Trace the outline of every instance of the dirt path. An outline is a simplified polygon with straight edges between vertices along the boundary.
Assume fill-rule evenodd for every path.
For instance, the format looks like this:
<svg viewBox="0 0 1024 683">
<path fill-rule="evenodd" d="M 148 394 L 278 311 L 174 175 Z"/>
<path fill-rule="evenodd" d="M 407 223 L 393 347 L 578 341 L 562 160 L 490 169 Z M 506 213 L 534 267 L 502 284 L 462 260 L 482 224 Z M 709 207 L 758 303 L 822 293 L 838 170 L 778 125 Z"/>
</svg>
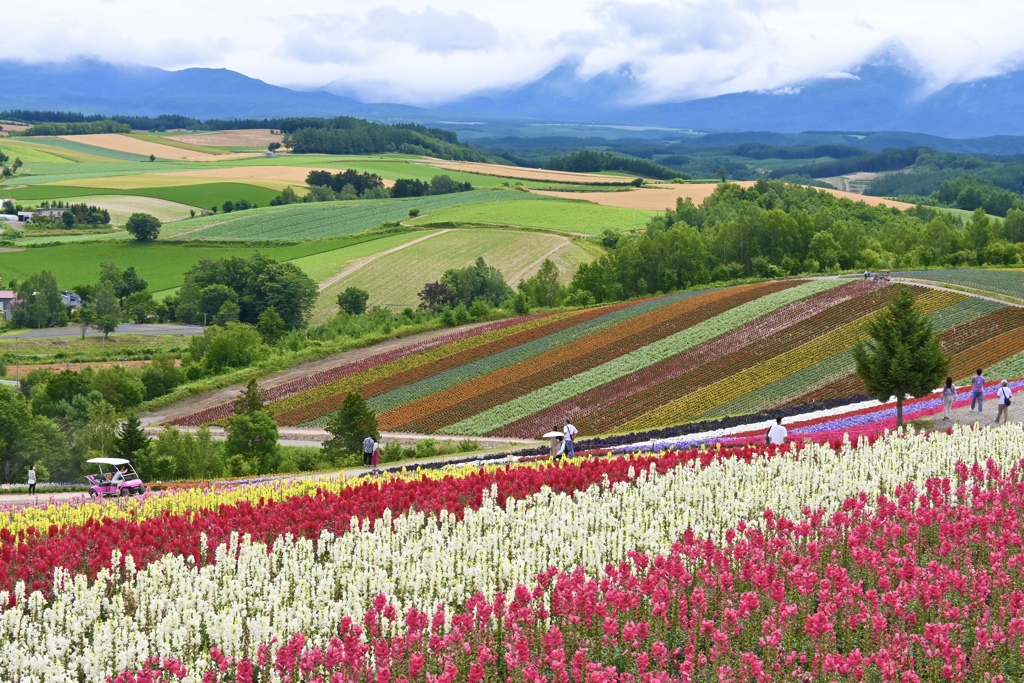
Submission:
<svg viewBox="0 0 1024 683">
<path fill-rule="evenodd" d="M 333 368 L 374 355 L 416 344 L 451 333 L 454 328 L 444 328 L 396 339 L 392 339 L 370 346 L 345 352 L 295 366 L 260 379 L 259 386 L 265 390 L 296 379 L 321 371 Z M 173 419 L 228 402 L 234 401 L 244 388 L 242 384 L 238 384 L 188 398 L 176 403 L 139 416 L 143 425 L 159 424 Z M 458 329 L 470 329 L 490 324 L 488 321 L 468 325 Z"/>
<path fill-rule="evenodd" d="M 352 261 L 349 266 L 337 274 L 321 282 L 318 286 L 318 291 L 323 291 L 345 277 L 357 271 L 381 257 L 401 250 L 450 231 L 450 229 L 445 229 L 434 233 L 426 235 L 390 249 L 359 259 Z"/>
<path fill-rule="evenodd" d="M 508 437 L 490 437 L 394 432 L 381 432 L 381 443 L 387 443 L 396 441 L 405 446 L 412 446 L 421 441 L 431 439 L 440 442 L 456 442 L 467 440 L 475 441 L 481 449 L 505 448 L 514 446 L 541 445 L 543 441 Z M 290 446 L 309 446 L 318 447 L 331 436 L 326 430 L 317 428 L 280 427 L 278 444 Z M 212 425 L 209 429 L 213 438 L 219 440 L 226 438 L 225 429 Z M 194 433 L 198 431 L 199 427 L 177 427 L 180 431 Z M 151 426 L 146 428 L 147 432 L 155 436 L 161 430 L 157 427 Z"/>
</svg>

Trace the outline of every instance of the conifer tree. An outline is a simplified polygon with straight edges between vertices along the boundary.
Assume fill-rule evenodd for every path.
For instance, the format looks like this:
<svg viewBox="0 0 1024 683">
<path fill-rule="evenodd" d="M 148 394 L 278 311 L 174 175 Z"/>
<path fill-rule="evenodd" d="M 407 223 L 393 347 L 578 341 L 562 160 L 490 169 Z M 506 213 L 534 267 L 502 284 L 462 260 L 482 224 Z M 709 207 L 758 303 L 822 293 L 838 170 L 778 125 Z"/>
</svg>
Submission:
<svg viewBox="0 0 1024 683">
<path fill-rule="evenodd" d="M 118 457 L 131 460 L 145 454 L 150 444 L 150 439 L 142 428 L 141 423 L 137 415 L 131 415 L 122 423 L 115 440 L 115 451 Z"/>
<path fill-rule="evenodd" d="M 323 451 L 335 459 L 341 455 L 361 452 L 363 440 L 368 436 L 372 436 L 379 441 L 378 425 L 375 413 L 357 392 L 349 392 L 340 408 L 329 419 L 325 429 L 333 436 L 322 444 Z"/>
<path fill-rule="evenodd" d="M 258 384 L 255 379 L 250 379 L 245 390 L 239 397 L 234 404 L 233 411 L 235 415 L 249 414 L 263 410 L 264 405 Z"/>
<path fill-rule="evenodd" d="M 895 395 L 897 406 L 897 427 L 903 427 L 903 401 L 906 394 L 919 398 L 929 393 L 942 383 L 948 372 L 950 363 L 949 356 L 942 349 L 931 322 L 917 309 L 913 295 L 906 289 L 902 289 L 893 298 L 888 307 L 877 315 L 866 327 L 871 339 L 853 348 L 856 371 L 865 384 L 868 394 L 880 401 L 886 401 Z"/>
</svg>

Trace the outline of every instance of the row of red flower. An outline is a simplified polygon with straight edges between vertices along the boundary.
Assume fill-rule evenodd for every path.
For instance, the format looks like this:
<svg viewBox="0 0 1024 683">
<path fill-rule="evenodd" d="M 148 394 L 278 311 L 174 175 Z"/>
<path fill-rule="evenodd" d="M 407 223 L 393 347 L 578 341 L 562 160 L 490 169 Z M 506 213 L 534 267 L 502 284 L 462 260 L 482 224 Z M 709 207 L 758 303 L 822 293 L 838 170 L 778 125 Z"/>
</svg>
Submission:
<svg viewBox="0 0 1024 683">
<path fill-rule="evenodd" d="M 191 673 L 210 683 L 248 683 L 265 680 L 397 683 L 511 681 L 517 683 L 614 683 L 826 681 L 917 683 L 924 681 L 1017 682 L 1024 674 L 1024 484 L 1019 467 L 1005 474 L 990 464 L 987 468 L 958 465 L 953 478 L 929 480 L 922 491 L 909 484 L 897 489 L 893 498 L 854 497 L 832 514 L 808 509 L 800 520 L 786 520 L 765 511 L 765 532 L 739 524 L 720 546 L 687 533 L 666 556 L 649 557 L 633 553 L 595 579 L 574 568 L 542 572 L 533 587 L 519 585 L 510 595 L 474 596 L 447 617 L 441 608 L 432 618 L 415 608 L 402 615 L 381 594 L 359 623 L 346 616 L 326 647 L 312 646 L 298 633 L 280 647 L 257 646 L 252 657 L 233 662 L 214 649 L 210 670 Z M 184 664 L 169 657 L 108 680 L 112 683 L 171 681 L 187 675 Z M 384 623 L 403 623 L 397 635 L 387 634 Z"/>
<path fill-rule="evenodd" d="M 860 308 L 873 306 L 876 299 L 885 295 L 878 283 L 858 281 L 790 304 L 759 319 L 746 324 L 721 337 L 699 345 L 675 356 L 561 402 L 545 410 L 506 426 L 496 432 L 502 434 L 538 433 L 563 415 L 578 415 L 577 424 L 585 433 L 607 433 L 624 422 L 627 411 L 644 406 L 656 406 L 684 394 L 678 392 L 665 399 L 657 389 L 732 354 L 739 353 L 753 345 L 779 334 L 784 339 L 788 330 L 793 326 L 850 306 Z"/>
<path fill-rule="evenodd" d="M 379 417 L 383 429 L 429 433 L 552 383 L 552 378 L 568 377 L 590 369 L 708 319 L 731 308 L 774 292 L 793 287 L 797 282 L 776 282 L 713 291 L 688 298 L 625 320 L 614 326 L 588 335 L 529 359 L 383 413 Z M 546 432 L 550 425 L 535 433 Z"/>
<path fill-rule="evenodd" d="M 552 314 L 541 314 L 537 315 L 504 319 L 479 326 L 464 328 L 367 357 L 304 376 L 260 391 L 264 402 L 275 401 L 386 363 L 430 350 L 473 336 L 501 329 L 540 317 L 546 317 Z M 173 424 L 185 426 L 196 426 L 210 423 L 232 416 L 233 403 L 227 402 L 174 419 Z"/>
<path fill-rule="evenodd" d="M 555 491 L 572 493 L 607 479 L 612 482 L 629 480 L 631 468 L 642 469 L 654 462 L 662 472 L 684 462 L 698 460 L 704 465 L 717 458 L 738 458 L 747 461 L 766 452 L 763 445 L 713 451 L 690 450 L 651 456 L 586 460 L 529 467 L 505 467 L 483 470 L 458 478 L 375 481 L 371 479 L 333 494 L 319 489 L 316 495 L 291 497 L 283 501 L 262 501 L 255 505 L 245 502 L 178 516 L 167 513 L 160 517 L 136 521 L 103 519 L 78 526 L 51 527 L 44 530 L 31 527 L 16 534 L 0 529 L 0 590 L 9 590 L 18 581 L 24 581 L 29 590 L 49 591 L 56 566 L 93 577 L 102 567 L 109 567 L 114 549 L 132 557 L 139 568 L 168 553 L 192 557 L 200 564 L 213 560 L 211 550 L 228 539 L 232 532 L 249 534 L 255 541 L 271 542 L 285 533 L 315 539 L 324 529 L 340 535 L 349 531 L 352 520 L 377 520 L 389 509 L 395 516 L 411 509 L 430 512 L 448 511 L 459 517 L 466 508 L 476 509 L 482 502 L 485 491 L 496 490 L 498 504 L 503 506 L 508 498 L 523 499 L 546 486 Z M 208 545 L 201 547 L 204 534 Z"/>
</svg>

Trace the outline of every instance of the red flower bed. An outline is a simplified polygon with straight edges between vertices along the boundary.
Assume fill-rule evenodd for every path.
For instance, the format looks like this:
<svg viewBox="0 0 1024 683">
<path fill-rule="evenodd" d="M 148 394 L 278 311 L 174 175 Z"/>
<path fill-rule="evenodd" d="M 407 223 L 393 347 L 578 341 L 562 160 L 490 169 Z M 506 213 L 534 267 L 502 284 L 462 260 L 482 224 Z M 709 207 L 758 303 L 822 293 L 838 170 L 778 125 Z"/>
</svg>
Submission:
<svg viewBox="0 0 1024 683">
<path fill-rule="evenodd" d="M 390 683 L 510 681 L 528 683 L 598 683 L 879 681 L 885 683 L 920 683 L 924 681 L 1018 682 L 1024 675 L 1024 542 L 1024 488 L 1018 468 L 1005 475 L 990 464 L 989 468 L 957 466 L 954 479 L 931 479 L 922 491 L 909 484 L 897 489 L 894 498 L 859 496 L 832 513 L 807 509 L 799 520 L 777 518 L 767 509 L 763 533 L 740 523 L 721 546 L 687 533 L 666 555 L 650 557 L 634 552 L 593 579 L 573 567 L 542 572 L 533 587 L 520 585 L 510 595 L 474 596 L 447 618 L 442 607 L 432 618 L 416 608 L 401 616 L 382 594 L 359 623 L 347 616 L 326 648 L 314 647 L 296 633 L 275 652 L 263 644 L 252 658 L 233 662 L 214 650 L 205 682 L 268 680 L 273 672 L 285 680 Z M 110 681 L 171 681 L 185 675 L 183 664 L 169 658 Z M 384 621 L 404 623 L 397 636 L 384 634 Z"/>
<path fill-rule="evenodd" d="M 673 387 L 672 382 L 719 360 L 741 352 L 773 335 L 780 335 L 785 342 L 788 328 L 821 315 L 830 319 L 848 309 L 869 311 L 891 295 L 886 287 L 870 281 L 858 281 L 848 285 L 827 291 L 784 307 L 767 316 L 744 325 L 719 338 L 703 343 L 680 354 L 561 402 L 545 410 L 508 425 L 494 432 L 498 435 L 541 433 L 568 415 L 579 415 L 577 425 L 586 433 L 602 433 L 611 431 L 634 414 L 638 415 L 681 395 L 682 389 L 666 396 L 660 389 Z"/>
<path fill-rule="evenodd" d="M 54 567 L 94 576 L 101 568 L 110 566 L 111 554 L 114 549 L 133 556 L 136 566 L 142 567 L 168 552 L 193 557 L 200 564 L 211 559 L 211 550 L 228 539 L 232 532 L 248 533 L 254 540 L 270 543 L 285 533 L 314 539 L 325 529 L 337 535 L 349 532 L 351 519 L 378 519 L 386 508 L 396 515 L 412 509 L 436 513 L 444 509 L 460 517 L 465 508 L 475 509 L 482 503 L 484 491 L 496 486 L 498 504 L 503 506 L 508 498 L 522 499 L 546 486 L 557 492 L 572 492 L 586 488 L 606 477 L 612 482 L 628 480 L 630 468 L 647 468 L 653 461 L 662 472 L 682 463 L 698 459 L 703 466 L 717 458 L 739 458 L 745 460 L 774 451 L 761 445 L 711 451 L 680 451 L 658 456 L 588 460 L 539 467 L 509 467 L 477 472 L 463 478 L 447 477 L 442 480 L 398 480 L 382 483 L 370 480 L 337 493 L 318 491 L 315 496 L 301 496 L 254 505 L 246 502 L 185 515 L 165 514 L 161 517 L 137 521 L 103 519 L 72 527 L 30 528 L 15 535 L 5 529 L 0 530 L 0 590 L 10 590 L 16 581 L 24 581 L 30 590 L 50 590 Z M 206 534 L 207 548 L 201 547 L 201 535 Z"/>
</svg>

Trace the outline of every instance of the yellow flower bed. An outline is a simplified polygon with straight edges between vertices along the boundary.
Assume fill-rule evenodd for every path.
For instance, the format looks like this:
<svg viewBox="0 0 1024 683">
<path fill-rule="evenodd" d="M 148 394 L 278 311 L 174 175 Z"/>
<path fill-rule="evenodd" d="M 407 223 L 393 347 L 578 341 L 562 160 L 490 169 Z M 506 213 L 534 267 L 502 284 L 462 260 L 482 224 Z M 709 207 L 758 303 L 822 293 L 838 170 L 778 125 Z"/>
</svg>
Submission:
<svg viewBox="0 0 1024 683">
<path fill-rule="evenodd" d="M 685 422 L 739 397 L 822 361 L 854 346 L 863 335 L 863 328 L 878 312 L 861 317 L 800 346 L 715 382 L 631 420 L 621 427 L 621 431 L 636 431 Z M 917 297 L 917 307 L 925 315 L 952 305 L 964 299 L 963 295 L 938 290 L 934 290 Z"/>
<path fill-rule="evenodd" d="M 114 498 L 94 502 L 55 504 L 0 512 L 0 528 L 15 534 L 32 526 L 44 533 L 50 526 L 82 525 L 91 520 L 145 519 L 159 517 L 165 513 L 188 516 L 194 513 L 243 502 L 257 504 L 261 501 L 281 501 L 297 496 L 313 495 L 318 489 L 337 494 L 346 488 L 364 483 L 366 479 L 308 478 L 220 488 L 193 488 L 139 498 Z M 473 464 L 440 470 L 427 470 L 383 475 L 374 481 L 382 483 L 397 480 L 440 479 L 447 477 L 464 477 L 481 469 Z"/>
</svg>

